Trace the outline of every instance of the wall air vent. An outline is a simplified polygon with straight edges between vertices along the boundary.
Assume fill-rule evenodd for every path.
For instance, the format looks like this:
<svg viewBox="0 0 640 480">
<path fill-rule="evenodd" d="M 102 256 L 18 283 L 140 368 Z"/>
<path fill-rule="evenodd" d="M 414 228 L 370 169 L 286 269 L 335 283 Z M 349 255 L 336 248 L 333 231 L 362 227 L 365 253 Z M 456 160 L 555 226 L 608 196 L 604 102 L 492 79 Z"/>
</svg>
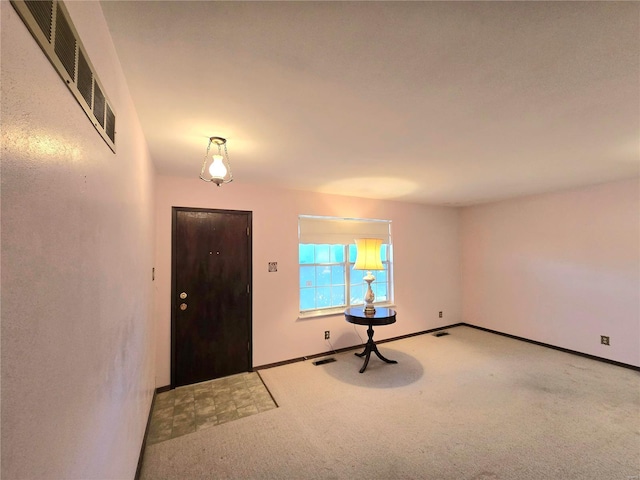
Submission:
<svg viewBox="0 0 640 480">
<path fill-rule="evenodd" d="M 53 14 L 53 1 L 39 0 L 28 0 L 24 2 L 38 25 L 48 41 L 51 42 L 51 30 Z"/>
<path fill-rule="evenodd" d="M 115 115 L 111 104 L 104 94 L 104 89 L 98 78 L 62 0 L 10 0 L 13 6 L 43 51 L 57 71 L 96 129 L 115 154 Z"/>
</svg>

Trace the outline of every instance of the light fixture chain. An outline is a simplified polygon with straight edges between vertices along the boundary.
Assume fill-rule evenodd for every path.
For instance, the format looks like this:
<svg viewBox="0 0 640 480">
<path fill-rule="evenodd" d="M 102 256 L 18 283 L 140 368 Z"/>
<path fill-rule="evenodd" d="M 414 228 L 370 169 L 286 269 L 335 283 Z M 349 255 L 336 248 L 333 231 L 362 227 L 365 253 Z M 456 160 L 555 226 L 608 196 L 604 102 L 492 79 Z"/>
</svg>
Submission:
<svg viewBox="0 0 640 480">
<path fill-rule="evenodd" d="M 200 176 L 201 179 L 207 181 L 207 179 L 203 176 L 205 175 L 206 165 L 209 155 L 210 148 L 212 143 L 212 139 L 210 138 L 204 158 L 204 159 Z"/>
<path fill-rule="evenodd" d="M 227 166 L 230 180 L 231 179 L 233 178 L 229 156 L 228 154 L 226 142 L 225 141 L 224 146 L 225 157 L 227 161 Z"/>
</svg>

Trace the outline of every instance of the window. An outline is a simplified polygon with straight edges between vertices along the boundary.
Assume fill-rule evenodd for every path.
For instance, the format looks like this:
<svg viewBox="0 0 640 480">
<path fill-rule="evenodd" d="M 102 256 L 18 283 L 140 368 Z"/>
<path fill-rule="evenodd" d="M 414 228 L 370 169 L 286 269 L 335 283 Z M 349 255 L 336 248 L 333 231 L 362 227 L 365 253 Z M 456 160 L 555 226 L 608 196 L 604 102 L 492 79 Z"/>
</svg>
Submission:
<svg viewBox="0 0 640 480">
<path fill-rule="evenodd" d="M 376 278 L 372 285 L 376 298 L 375 303 L 392 303 L 392 291 L 390 222 L 385 220 L 346 219 L 331 217 L 321 217 L 299 216 L 299 303 L 301 315 L 332 313 L 350 306 L 363 305 L 367 286 L 363 279 L 365 272 L 353 269 L 357 252 L 354 238 L 381 238 L 383 242 L 381 250 L 381 258 L 385 270 L 372 272 Z"/>
</svg>

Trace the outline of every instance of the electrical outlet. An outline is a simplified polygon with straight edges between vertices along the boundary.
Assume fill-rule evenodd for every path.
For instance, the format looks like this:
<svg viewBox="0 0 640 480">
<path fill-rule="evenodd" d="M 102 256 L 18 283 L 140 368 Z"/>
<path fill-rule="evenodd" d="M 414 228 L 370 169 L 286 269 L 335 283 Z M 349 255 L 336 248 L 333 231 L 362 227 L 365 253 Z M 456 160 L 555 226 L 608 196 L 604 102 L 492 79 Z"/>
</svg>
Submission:
<svg viewBox="0 0 640 480">
<path fill-rule="evenodd" d="M 441 311 L 439 311 L 439 318 L 443 318 L 443 312 Z"/>
<path fill-rule="evenodd" d="M 601 344 L 609 346 L 610 344 L 610 340 L 609 336 L 605 336 L 601 335 Z"/>
<path fill-rule="evenodd" d="M 330 339 L 330 331 L 325 331 L 324 334 L 325 341 L 326 340 Z"/>
</svg>

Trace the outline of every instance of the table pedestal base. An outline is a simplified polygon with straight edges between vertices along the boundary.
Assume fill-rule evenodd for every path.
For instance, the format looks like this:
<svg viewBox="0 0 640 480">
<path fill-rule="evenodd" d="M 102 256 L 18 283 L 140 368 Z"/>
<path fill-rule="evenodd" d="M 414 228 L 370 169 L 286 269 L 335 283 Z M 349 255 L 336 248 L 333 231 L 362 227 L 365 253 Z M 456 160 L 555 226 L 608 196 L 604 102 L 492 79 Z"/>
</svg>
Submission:
<svg viewBox="0 0 640 480">
<path fill-rule="evenodd" d="M 375 343 L 373 340 L 374 330 L 370 324 L 367 331 L 368 336 L 368 340 L 366 344 L 363 352 L 359 353 L 355 353 L 356 356 L 361 357 L 365 357 L 364 365 L 359 372 L 362 373 L 364 372 L 368 365 L 371 353 L 373 352 L 382 360 L 387 363 L 393 364 L 397 364 L 398 362 L 394 360 L 390 360 L 386 358 L 379 352 Z"/>
</svg>

